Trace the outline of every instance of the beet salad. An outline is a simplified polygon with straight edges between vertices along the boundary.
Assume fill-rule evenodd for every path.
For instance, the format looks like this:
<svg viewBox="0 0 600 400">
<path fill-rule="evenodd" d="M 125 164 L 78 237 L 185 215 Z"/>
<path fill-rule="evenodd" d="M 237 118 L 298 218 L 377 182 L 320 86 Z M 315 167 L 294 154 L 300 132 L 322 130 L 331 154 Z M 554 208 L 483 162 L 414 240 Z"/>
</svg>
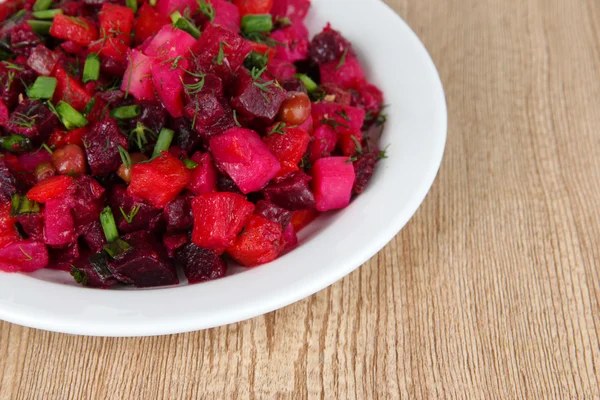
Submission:
<svg viewBox="0 0 600 400">
<path fill-rule="evenodd" d="M 272 261 L 297 246 L 297 233 L 323 212 L 342 209 L 366 188 L 384 151 L 377 145 L 385 120 L 382 92 L 369 82 L 350 42 L 329 24 L 311 40 L 303 21 L 310 7 L 310 0 L 7 0 L 0 7 L 0 272 L 31 272 L 44 268 L 67 271 L 81 285 L 97 288 L 125 285 L 153 287 L 179 284 L 179 275 L 194 283 L 225 277 L 230 262 L 251 268 Z"/>
</svg>

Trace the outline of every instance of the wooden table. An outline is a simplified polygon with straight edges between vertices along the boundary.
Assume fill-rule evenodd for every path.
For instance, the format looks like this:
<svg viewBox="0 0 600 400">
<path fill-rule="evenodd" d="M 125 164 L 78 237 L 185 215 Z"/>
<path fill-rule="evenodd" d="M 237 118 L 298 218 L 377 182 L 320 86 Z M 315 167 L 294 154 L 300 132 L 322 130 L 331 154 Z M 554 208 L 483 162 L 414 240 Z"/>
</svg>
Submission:
<svg viewBox="0 0 600 400">
<path fill-rule="evenodd" d="M 364 266 L 333 286 L 297 304 L 250 321 L 203 332 L 147 339 L 109 339 L 66 336 L 0 323 L 0 397 L 4 399 L 97 399 L 280 398 L 455 398 L 487 399 L 600 398 L 600 269 L 600 3 L 596 0 L 387 0 L 423 38 L 439 69 L 447 94 L 450 127 L 446 154 L 438 179 L 422 208 L 396 239 Z"/>
</svg>

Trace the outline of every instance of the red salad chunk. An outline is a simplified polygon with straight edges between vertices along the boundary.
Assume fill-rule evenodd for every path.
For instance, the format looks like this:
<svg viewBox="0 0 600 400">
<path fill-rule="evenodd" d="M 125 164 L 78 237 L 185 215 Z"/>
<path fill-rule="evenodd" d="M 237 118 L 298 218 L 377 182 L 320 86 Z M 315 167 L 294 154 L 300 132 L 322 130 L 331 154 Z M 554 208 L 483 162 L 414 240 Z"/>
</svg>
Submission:
<svg viewBox="0 0 600 400">
<path fill-rule="evenodd" d="M 250 268 L 274 261 L 302 243 L 297 235 L 322 213 L 343 208 L 367 190 L 381 160 L 388 156 L 379 141 L 385 120 L 383 92 L 369 81 L 351 42 L 329 24 L 312 39 L 304 22 L 311 0 L 189 0 L 123 1 L 73 0 L 46 3 L 33 0 L 8 0 L 0 5 L 0 41 L 5 44 L 0 65 L 0 272 L 31 272 L 45 267 L 57 274 L 70 274 L 76 283 L 99 290 L 126 285 L 142 288 L 175 285 L 184 274 L 190 285 L 227 276 L 229 261 Z"/>
</svg>

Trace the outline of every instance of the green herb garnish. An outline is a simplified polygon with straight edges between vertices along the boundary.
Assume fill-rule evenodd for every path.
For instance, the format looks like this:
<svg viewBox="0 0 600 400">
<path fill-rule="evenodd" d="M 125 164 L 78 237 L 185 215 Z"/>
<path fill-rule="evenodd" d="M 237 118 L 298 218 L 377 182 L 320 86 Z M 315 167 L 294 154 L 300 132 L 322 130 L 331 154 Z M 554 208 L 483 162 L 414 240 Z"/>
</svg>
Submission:
<svg viewBox="0 0 600 400">
<path fill-rule="evenodd" d="M 52 77 L 39 76 L 33 84 L 27 91 L 27 96 L 32 99 L 51 99 L 55 91 L 57 84 L 56 78 Z"/>
<path fill-rule="evenodd" d="M 133 207 L 132 207 L 129 213 L 130 214 L 126 214 L 122 207 L 120 207 L 120 211 L 122 215 L 128 224 L 131 224 L 133 220 L 140 210 L 141 206 L 142 205 L 137 205 Z"/>
</svg>

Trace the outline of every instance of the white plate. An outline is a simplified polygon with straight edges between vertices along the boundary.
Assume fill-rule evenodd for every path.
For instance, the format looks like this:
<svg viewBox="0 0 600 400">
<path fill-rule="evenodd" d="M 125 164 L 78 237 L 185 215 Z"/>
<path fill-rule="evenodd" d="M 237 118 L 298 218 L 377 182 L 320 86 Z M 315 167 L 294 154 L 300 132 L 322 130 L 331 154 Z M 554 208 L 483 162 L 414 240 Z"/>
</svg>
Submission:
<svg viewBox="0 0 600 400">
<path fill-rule="evenodd" d="M 294 251 L 267 265 L 203 284 L 150 290 L 93 290 L 70 284 L 70 277 L 64 273 L 43 270 L 31 275 L 0 273 L 0 319 L 27 326 L 65 333 L 106 336 L 143 336 L 178 333 L 209 328 L 245 320 L 283 307 L 319 291 L 348 274 L 383 248 L 409 220 L 425 197 L 434 180 L 443 156 L 447 126 L 447 114 L 443 89 L 435 67 L 427 52 L 411 29 L 389 8 L 378 0 L 313 0 L 313 6 L 307 20 L 311 34 L 318 33 L 328 21 L 352 41 L 372 81 L 384 90 L 389 117 L 382 141 L 383 147 L 390 143 L 389 157 L 381 162 L 367 190 L 355 199 L 347 209 L 321 217 L 301 234 L 301 245 Z"/>
</svg>

